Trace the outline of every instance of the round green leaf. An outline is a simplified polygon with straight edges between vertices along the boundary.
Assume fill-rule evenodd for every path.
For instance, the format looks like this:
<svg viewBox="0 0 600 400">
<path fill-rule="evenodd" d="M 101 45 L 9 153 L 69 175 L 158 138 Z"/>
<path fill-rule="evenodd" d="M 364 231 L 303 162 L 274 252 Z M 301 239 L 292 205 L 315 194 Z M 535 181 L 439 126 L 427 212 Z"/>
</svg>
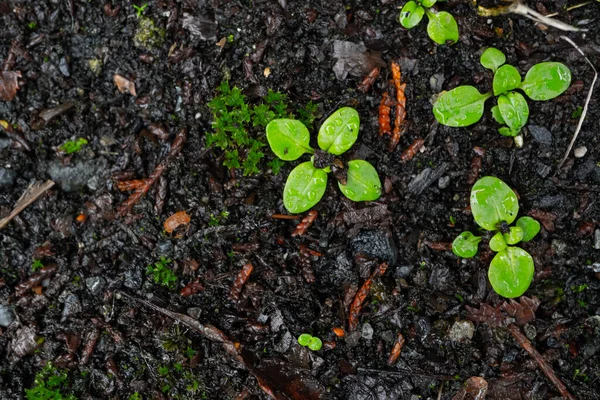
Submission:
<svg viewBox="0 0 600 400">
<path fill-rule="evenodd" d="M 502 135 L 508 137 L 514 137 L 518 135 L 520 131 L 520 129 L 518 130 L 514 130 L 508 127 L 502 127 L 497 131 Z"/>
<path fill-rule="evenodd" d="M 513 226 L 509 228 L 509 232 L 503 234 L 503 237 L 505 241 L 508 245 L 513 245 L 521 241 L 523 237 L 523 231 L 520 227 L 516 226 Z"/>
<path fill-rule="evenodd" d="M 480 63 L 486 68 L 491 70 L 495 73 L 498 68 L 506 62 L 506 57 L 501 51 L 494 47 L 490 47 L 483 52 L 480 58 Z"/>
<path fill-rule="evenodd" d="M 492 117 L 500 124 L 505 124 L 505 122 L 499 109 L 497 105 L 495 106 L 493 106 L 491 110 L 492 114 Z"/>
<path fill-rule="evenodd" d="M 519 207 L 517 197 L 513 190 L 501 180 L 495 177 L 487 176 L 478 180 L 472 188 L 470 198 L 471 210 L 476 223 L 486 230 L 493 231 L 497 230 L 500 223 L 504 221 L 509 224 L 514 221 L 518 213 Z"/>
<path fill-rule="evenodd" d="M 424 8 L 419 5 L 414 1 L 411 0 L 405 4 L 401 11 L 399 15 L 399 21 L 401 25 L 407 29 L 410 29 L 419 24 L 423 17 L 425 13 Z"/>
<path fill-rule="evenodd" d="M 493 288 L 499 295 L 509 298 L 514 298 L 522 295 L 528 288 L 533 280 L 534 268 L 534 262 L 530 254 L 518 247 L 508 247 L 496 255 L 493 259 L 488 272 L 488 277 Z"/>
<path fill-rule="evenodd" d="M 491 93 L 481 94 L 474 86 L 460 86 L 441 95 L 434 104 L 433 112 L 438 122 L 444 125 L 454 127 L 463 127 L 471 125 L 480 120 L 484 111 L 484 103 L 492 95 Z"/>
<path fill-rule="evenodd" d="M 298 342 L 300 345 L 305 347 L 309 345 L 310 344 L 312 339 L 313 339 L 312 335 L 308 334 L 304 333 L 306 334 L 301 334 L 298 338 Z"/>
<path fill-rule="evenodd" d="M 312 152 L 309 142 L 310 140 L 310 135 L 308 130 L 304 124 L 297 120 L 289 119 L 274 119 L 267 125 L 266 130 L 267 139 L 272 150 L 276 156 L 285 161 L 290 161 L 298 159 L 301 155 L 307 152 Z"/>
<path fill-rule="evenodd" d="M 540 101 L 553 99 L 563 93 L 569 86 L 571 82 L 571 73 L 568 67 L 561 63 L 555 62 L 543 62 L 535 65 L 528 71 L 520 87 L 531 99 Z"/>
<path fill-rule="evenodd" d="M 317 351 L 321 349 L 322 347 L 322 342 L 320 338 L 316 337 L 312 337 L 308 345 L 308 348 L 313 351 Z"/>
<path fill-rule="evenodd" d="M 440 12 L 434 12 L 431 10 L 427 12 L 429 20 L 427 28 L 427 32 L 430 38 L 435 42 L 441 45 L 448 43 L 446 42 L 456 43 L 459 37 L 458 26 L 453 16 L 449 13 L 444 11 Z"/>
<path fill-rule="evenodd" d="M 353 108 L 347 107 L 343 107 L 335 112 L 327 118 L 319 130 L 318 139 L 319 147 L 323 150 L 335 155 L 339 155 L 345 152 L 353 145 L 357 138 L 360 124 L 360 119 L 357 111 Z"/>
<path fill-rule="evenodd" d="M 300 213 L 308 210 L 320 201 L 326 189 L 327 181 L 327 173 L 321 169 L 315 168 L 311 161 L 300 164 L 292 170 L 287 179 L 284 190 L 283 199 L 285 208 L 291 213 Z"/>
<path fill-rule="evenodd" d="M 493 79 L 493 87 L 494 95 L 498 96 L 510 90 L 517 88 L 521 82 L 521 77 L 519 72 L 516 68 L 511 65 L 502 65 L 496 72 Z"/>
<path fill-rule="evenodd" d="M 435 4 L 437 0 L 420 0 L 421 5 L 424 7 L 430 8 Z"/>
<path fill-rule="evenodd" d="M 498 96 L 498 104 L 499 110 L 507 126 L 513 130 L 518 132 L 526 124 L 529 114 L 529 110 L 526 99 L 519 92 L 509 92 L 505 94 Z"/>
<path fill-rule="evenodd" d="M 539 222 L 531 217 L 525 216 L 519 218 L 515 224 L 523 230 L 523 236 L 522 241 L 526 242 L 532 240 L 539 232 L 541 228 Z"/>
<path fill-rule="evenodd" d="M 474 235 L 470 231 L 465 231 L 455 238 L 452 244 L 452 249 L 453 253 L 459 257 L 464 258 L 470 258 L 475 256 L 478 250 L 478 245 L 482 238 Z"/>
<path fill-rule="evenodd" d="M 503 250 L 507 247 L 507 245 L 505 241 L 501 232 L 497 232 L 491 239 L 489 243 L 489 246 L 491 250 L 495 252 L 499 252 Z"/>
<path fill-rule="evenodd" d="M 360 201 L 372 201 L 378 199 L 381 194 L 381 183 L 376 170 L 369 162 L 362 160 L 353 160 L 348 163 L 347 180 L 346 185 L 342 185 L 339 181 L 338 185 L 343 194 L 350 199 L 357 202 Z"/>
</svg>

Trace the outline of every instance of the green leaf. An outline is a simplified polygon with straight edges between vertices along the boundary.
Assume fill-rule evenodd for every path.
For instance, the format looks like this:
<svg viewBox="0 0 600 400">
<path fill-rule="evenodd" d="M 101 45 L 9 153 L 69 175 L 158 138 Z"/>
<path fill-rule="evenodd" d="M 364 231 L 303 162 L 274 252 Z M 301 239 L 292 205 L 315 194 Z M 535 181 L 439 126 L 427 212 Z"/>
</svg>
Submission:
<svg viewBox="0 0 600 400">
<path fill-rule="evenodd" d="M 463 127 L 471 125 L 480 120 L 484 111 L 484 104 L 487 99 L 493 95 L 491 93 L 481 94 L 474 86 L 460 86 L 441 95 L 435 103 L 433 108 L 433 112 L 438 122 L 444 125 L 454 127 Z"/>
<path fill-rule="evenodd" d="M 437 0 L 420 0 L 420 2 L 423 7 L 430 8 L 435 4 Z"/>
<path fill-rule="evenodd" d="M 465 231 L 455 238 L 452 244 L 452 249 L 453 253 L 459 257 L 464 258 L 471 258 L 475 256 L 478 250 L 478 245 L 482 238 L 474 235 L 469 231 Z"/>
<path fill-rule="evenodd" d="M 272 150 L 277 156 L 283 160 L 288 161 L 296 160 L 305 153 L 312 152 L 309 142 L 310 140 L 310 135 L 308 130 L 304 124 L 297 120 L 289 119 L 277 119 L 270 121 L 266 128 L 266 133 L 267 139 Z"/>
<path fill-rule="evenodd" d="M 300 345 L 305 347 L 309 345 L 310 344 L 312 339 L 313 339 L 312 335 L 308 334 L 304 333 L 306 334 L 301 334 L 298 338 L 298 342 Z"/>
<path fill-rule="evenodd" d="M 524 250 L 518 247 L 508 247 L 496 255 L 491 262 L 488 273 L 488 277 L 493 288 L 499 295 L 509 298 L 514 298 L 522 295 L 529 287 L 533 279 L 534 269 L 534 262 L 530 254 Z"/>
<path fill-rule="evenodd" d="M 504 221 L 510 224 L 515 220 L 519 209 L 518 200 L 513 190 L 501 180 L 495 177 L 487 176 L 478 180 L 472 188 L 470 198 L 471 211 L 477 224 L 486 230 L 493 231 L 497 230 L 500 223 Z"/>
<path fill-rule="evenodd" d="M 521 130 L 514 130 L 508 127 L 502 127 L 497 131 L 502 135 L 508 137 L 514 137 L 518 135 L 520 131 Z"/>
<path fill-rule="evenodd" d="M 316 337 L 312 337 L 308 345 L 308 348 L 313 351 L 317 351 L 321 349 L 322 347 L 322 342 L 320 338 Z"/>
<path fill-rule="evenodd" d="M 507 247 L 507 244 L 501 232 L 497 232 L 491 239 L 489 243 L 489 246 L 492 251 L 499 252 L 503 250 Z"/>
<path fill-rule="evenodd" d="M 430 9 L 427 13 L 429 20 L 427 30 L 429 37 L 435 42 L 441 45 L 447 44 L 449 42 L 453 44 L 457 42 L 459 37 L 458 26 L 453 16 L 449 13 L 444 11 L 440 12 L 435 12 Z"/>
<path fill-rule="evenodd" d="M 329 116 L 322 125 L 319 131 L 318 138 L 318 144 L 321 149 L 335 155 L 339 155 L 345 152 L 353 145 L 357 138 L 360 124 L 360 119 L 357 111 L 353 108 L 348 107 L 344 107 L 339 109 Z"/>
<path fill-rule="evenodd" d="M 519 218 L 515 224 L 523 230 L 523 236 L 522 241 L 527 242 L 533 239 L 539 232 L 541 228 L 539 222 L 531 217 L 525 216 Z"/>
<path fill-rule="evenodd" d="M 507 126 L 513 130 L 518 132 L 526 124 L 529 114 L 529 110 L 526 99 L 518 92 L 509 92 L 505 94 L 498 96 L 498 104 L 499 110 Z"/>
<path fill-rule="evenodd" d="M 503 234 L 503 237 L 505 241 L 508 245 L 513 245 L 521 241 L 523 237 L 523 231 L 520 227 L 516 226 L 513 226 L 509 228 L 509 232 Z"/>
<path fill-rule="evenodd" d="M 399 15 L 399 21 L 401 25 L 407 29 L 411 29 L 420 23 L 425 13 L 424 8 L 419 5 L 414 1 L 408 1 L 404 6 L 401 11 Z"/>
<path fill-rule="evenodd" d="M 511 65 L 502 65 L 497 71 L 494 76 L 493 81 L 493 87 L 494 95 L 498 96 L 510 90 L 517 88 L 521 82 L 521 77 L 517 69 Z"/>
<path fill-rule="evenodd" d="M 491 110 L 492 114 L 492 117 L 500 124 L 504 125 L 505 123 L 505 122 L 500 111 L 498 106 L 496 105 L 497 106 L 493 106 Z"/>
<path fill-rule="evenodd" d="M 544 62 L 535 65 L 528 71 L 520 87 L 531 99 L 540 101 L 553 99 L 563 93 L 569 86 L 571 82 L 571 73 L 568 67 L 561 63 L 555 62 Z"/>
<path fill-rule="evenodd" d="M 506 61 L 506 57 L 501 51 L 494 47 L 490 47 L 485 50 L 482 54 L 480 58 L 480 63 L 486 68 L 491 70 L 495 73 L 501 65 L 503 65 Z"/>
<path fill-rule="evenodd" d="M 300 213 L 306 211 L 311 208 L 320 201 L 325 191 L 327 184 L 327 174 L 324 170 L 315 168 L 310 160 L 300 164 L 292 170 L 287 179 L 283 196 L 284 205 L 290 213 Z"/>
<path fill-rule="evenodd" d="M 381 183 L 376 170 L 369 162 L 362 160 L 352 160 L 348 164 L 347 184 L 343 185 L 338 181 L 338 185 L 343 194 L 350 199 L 357 202 L 360 201 L 372 201 L 378 199 L 381 194 Z"/>
</svg>

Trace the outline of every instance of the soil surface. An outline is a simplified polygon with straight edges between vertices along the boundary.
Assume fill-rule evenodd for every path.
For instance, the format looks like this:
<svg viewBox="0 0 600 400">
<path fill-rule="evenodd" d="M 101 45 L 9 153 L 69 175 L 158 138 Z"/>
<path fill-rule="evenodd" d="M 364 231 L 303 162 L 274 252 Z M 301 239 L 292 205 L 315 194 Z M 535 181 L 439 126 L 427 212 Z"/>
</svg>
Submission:
<svg viewBox="0 0 600 400">
<path fill-rule="evenodd" d="M 470 1 L 451 1 L 438 6 L 457 17 L 461 40 L 453 46 L 438 46 L 427 37 L 425 21 L 409 32 L 398 25 L 399 1 L 150 0 L 145 9 L 140 1 L 0 0 L 0 54 L 5 100 L 0 102 L 0 219 L 8 215 L 30 184 L 51 179 L 56 183 L 0 231 L 0 399 L 25 399 L 27 389 L 45 387 L 50 392 L 82 399 L 269 399 L 431 399 L 474 398 L 476 390 L 463 384 L 472 376 L 485 378 L 489 399 L 542 399 L 559 397 L 559 391 L 506 327 L 470 321 L 468 307 L 499 306 L 504 300 L 491 289 L 486 273 L 492 255 L 484 241 L 477 257 L 461 261 L 447 247 L 461 231 L 477 229 L 468 208 L 470 187 L 477 176 L 495 175 L 514 188 L 520 198 L 520 213 L 542 220 L 541 234 L 523 247 L 535 257 L 535 278 L 526 295 L 541 301 L 534 318 L 519 327 L 576 399 L 600 399 L 600 107 L 595 94 L 572 153 L 560 169 L 556 169 L 569 144 L 594 75 L 589 65 L 556 29 L 543 27 L 519 16 L 479 17 Z M 291 236 L 301 219 L 283 219 L 282 190 L 294 162 L 286 162 L 277 175 L 266 164 L 275 158 L 267 146 L 259 174 L 249 175 L 223 167 L 224 151 L 206 143 L 213 117 L 207 105 L 223 80 L 243 90 L 248 104 L 258 104 L 270 89 L 286 94 L 292 111 L 312 102 L 318 106 L 310 136 L 314 143 L 320 122 L 342 105 L 356 107 L 362 120 L 358 142 L 341 158 L 369 160 L 384 182 L 384 194 L 374 203 L 354 203 L 344 198 L 331 177 L 316 219 L 303 236 Z M 464 83 L 489 91 L 492 75 L 478 63 L 482 47 L 498 47 L 523 74 L 536 62 L 563 61 L 572 71 L 573 83 L 564 95 L 548 102 L 529 102 L 530 113 L 522 148 L 499 134 L 488 103 L 483 120 L 467 129 L 438 126 L 431 111 L 434 95 Z M 564 7 L 578 2 L 540 0 L 528 4 L 542 13 L 559 12 L 558 19 L 590 31 L 566 34 L 600 67 L 600 2 L 566 12 Z M 391 88 L 390 62 L 399 63 L 406 86 L 408 125 L 396 149 L 388 151 L 389 136 L 379 137 L 378 110 L 382 94 Z M 152 187 L 130 210 L 121 206 L 131 193 L 118 188 L 130 179 L 151 179 Z M 357 290 L 372 275 L 372 280 L 354 332 L 348 326 L 349 306 Z M 175 274 L 171 284 L 161 285 L 148 270 L 157 263 Z M 324 348 L 314 352 L 296 342 L 302 332 L 321 338 Z M 356 90 L 363 78 L 378 64 L 382 72 L 368 93 Z M 190 219 L 173 232 L 165 232 L 165 219 L 184 210 Z M 402 161 L 402 153 L 419 137 L 425 144 L 411 159 Z M 398 361 L 387 363 L 400 333 L 405 340 Z M 64 143 L 86 138 L 80 150 L 67 155 Z M 249 262 L 254 267 L 244 285 L 238 275 Z M 375 271 L 384 260 L 389 265 L 382 277 Z M 263 141 L 263 130 L 248 132 Z M 332 328 L 343 328 L 345 335 L 337 337 Z"/>
</svg>

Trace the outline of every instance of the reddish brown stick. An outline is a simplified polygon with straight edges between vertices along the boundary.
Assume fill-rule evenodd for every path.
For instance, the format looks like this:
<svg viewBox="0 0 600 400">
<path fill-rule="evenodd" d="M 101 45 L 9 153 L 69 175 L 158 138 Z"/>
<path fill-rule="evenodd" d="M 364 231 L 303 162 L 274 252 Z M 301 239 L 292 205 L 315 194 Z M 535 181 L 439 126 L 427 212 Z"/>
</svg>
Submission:
<svg viewBox="0 0 600 400">
<path fill-rule="evenodd" d="M 397 337 L 396 341 L 393 347 L 388 360 L 388 365 L 391 366 L 395 364 L 401 353 L 401 351 L 405 342 L 405 338 L 404 337 L 400 332 Z"/>
<path fill-rule="evenodd" d="M 380 138 L 384 134 L 390 135 L 391 131 L 391 125 L 390 121 L 391 105 L 389 94 L 385 92 L 382 97 L 379 108 L 379 114 L 378 118 L 379 128 L 379 134 Z"/>
<path fill-rule="evenodd" d="M 295 236 L 303 236 L 306 231 L 312 224 L 314 222 L 318 215 L 317 211 L 313 210 L 310 210 L 307 216 L 303 218 L 301 222 L 297 225 L 293 233 L 292 234 L 293 238 Z"/>
<path fill-rule="evenodd" d="M 411 160 L 423 146 L 424 144 L 424 139 L 420 138 L 418 138 L 402 153 L 401 158 L 400 156 L 402 162 L 406 162 Z"/>
<path fill-rule="evenodd" d="M 508 325 L 508 329 L 515 339 L 521 346 L 537 363 L 539 367 L 546 376 L 555 386 L 563 398 L 571 400 L 575 400 L 575 397 L 570 394 L 566 387 L 559 378 L 558 378 L 549 364 L 539 352 L 534 348 L 532 344 L 515 324 Z"/>
<path fill-rule="evenodd" d="M 359 315 L 361 311 L 364 302 L 366 298 L 369 293 L 372 283 L 373 279 L 378 276 L 382 276 L 387 268 L 387 263 L 382 263 L 368 279 L 363 283 L 362 287 L 358 290 L 350 307 L 349 314 L 349 331 L 354 331 L 358 327 L 359 319 Z"/>
<path fill-rule="evenodd" d="M 254 268 L 251 263 L 246 263 L 238 274 L 231 289 L 230 298 L 235 301 L 238 301 L 243 288 Z"/>
<path fill-rule="evenodd" d="M 378 76 L 379 76 L 380 72 L 380 68 L 378 67 L 374 67 L 359 85 L 356 90 L 363 92 L 364 93 L 368 92 Z"/>
</svg>

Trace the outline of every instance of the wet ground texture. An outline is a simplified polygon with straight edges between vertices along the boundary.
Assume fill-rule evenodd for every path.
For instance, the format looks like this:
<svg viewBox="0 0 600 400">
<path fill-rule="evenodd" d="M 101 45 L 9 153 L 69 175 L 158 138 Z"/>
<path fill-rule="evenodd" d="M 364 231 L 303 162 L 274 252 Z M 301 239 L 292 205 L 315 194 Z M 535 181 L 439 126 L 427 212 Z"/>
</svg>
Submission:
<svg viewBox="0 0 600 400">
<path fill-rule="evenodd" d="M 440 4 L 457 18 L 461 40 L 454 46 L 437 46 L 427 36 L 424 22 L 409 32 L 398 25 L 399 1 L 152 0 L 148 2 L 60 0 L 0 0 L 0 218 L 6 217 L 32 182 L 56 182 L 0 230 L 0 395 L 2 399 L 34 398 L 48 392 L 67 398 L 148 399 L 469 399 L 478 395 L 471 376 L 484 378 L 489 399 L 557 399 L 559 391 L 516 338 L 515 327 L 536 349 L 575 399 L 600 399 L 600 107 L 595 94 L 573 152 L 561 168 L 556 169 L 573 135 L 594 72 L 560 32 L 515 15 L 481 18 L 468 0 Z M 303 235 L 291 236 L 301 219 L 283 219 L 282 192 L 286 177 L 296 163 L 284 163 L 279 174 L 268 146 L 255 175 L 224 167 L 225 152 L 206 140 L 214 118 L 208 105 L 223 80 L 241 89 L 249 106 L 259 105 L 270 90 L 288 95 L 289 111 L 307 110 L 312 142 L 323 119 L 343 105 L 356 107 L 362 120 L 358 141 L 342 159 L 366 159 L 375 166 L 384 184 L 384 195 L 373 203 L 353 203 L 342 196 L 332 178 L 313 222 Z M 477 229 L 467 206 L 473 179 L 486 175 L 499 176 L 519 194 L 522 213 L 542 220 L 542 233 L 524 247 L 535 257 L 536 275 L 526 295 L 540 302 L 527 317 L 497 323 L 477 322 L 472 311 L 503 304 L 486 279 L 491 252 L 483 245 L 477 258 L 460 261 L 447 247 L 461 231 Z M 566 93 L 550 102 L 529 102 L 530 114 L 521 149 L 499 133 L 488 109 L 480 122 L 468 128 L 450 128 L 434 123 L 432 96 L 463 83 L 489 89 L 492 76 L 478 63 L 482 47 L 497 46 L 523 74 L 535 62 L 562 61 L 572 70 L 573 83 Z M 383 91 L 388 91 L 391 61 L 400 64 L 406 88 L 408 126 L 397 147 L 390 153 L 387 137 L 378 137 L 378 109 Z M 564 7 L 578 2 L 540 0 L 527 3 L 541 13 L 560 12 L 557 18 L 590 31 L 567 34 L 600 67 L 600 2 L 566 12 Z M 348 318 L 354 295 L 368 278 L 371 283 L 353 331 Z M 322 339 L 323 349 L 314 352 L 296 342 L 302 332 Z M 376 65 L 382 72 L 366 94 L 356 88 Z M 402 153 L 420 137 L 424 146 L 409 160 L 401 160 Z M 63 144 L 81 138 L 88 142 L 69 154 Z M 264 142 L 264 130 L 248 125 L 247 135 Z M 388 364 L 391 351 L 402 347 L 398 359 Z"/>
</svg>

